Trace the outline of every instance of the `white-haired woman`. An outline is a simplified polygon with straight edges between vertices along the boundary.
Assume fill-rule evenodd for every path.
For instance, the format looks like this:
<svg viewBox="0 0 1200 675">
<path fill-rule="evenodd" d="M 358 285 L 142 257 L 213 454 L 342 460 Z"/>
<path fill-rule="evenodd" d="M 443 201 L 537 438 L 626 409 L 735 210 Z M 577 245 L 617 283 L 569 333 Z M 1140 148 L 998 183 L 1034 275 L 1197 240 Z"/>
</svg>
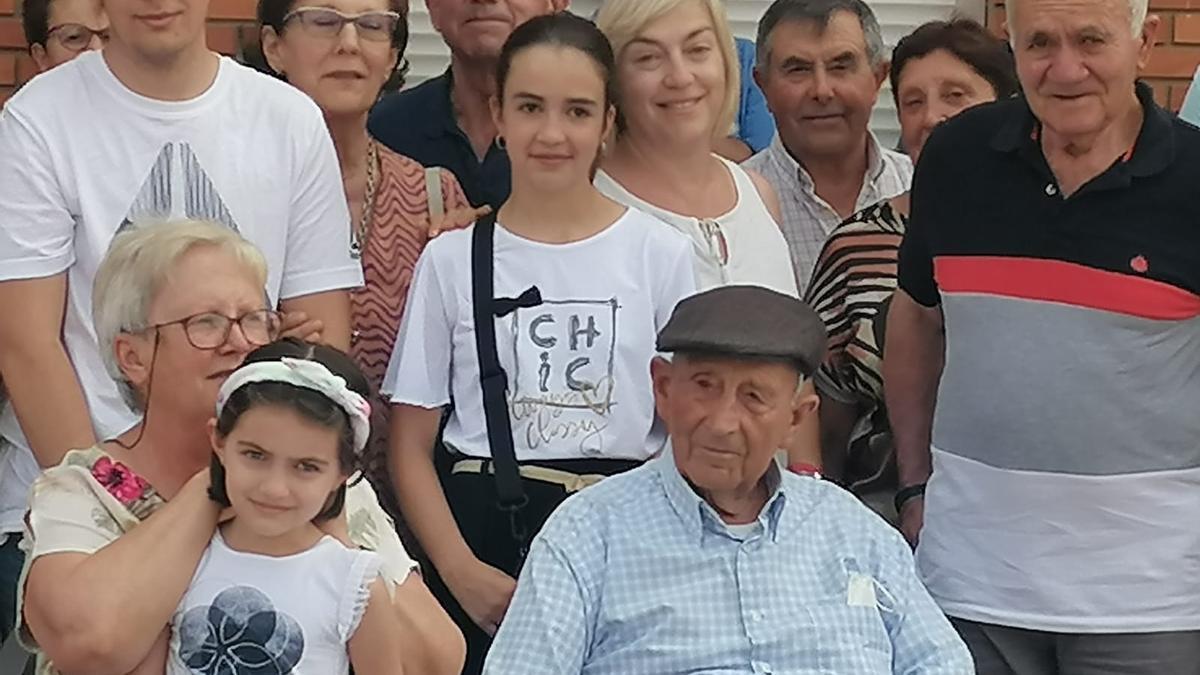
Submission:
<svg viewBox="0 0 1200 675">
<path fill-rule="evenodd" d="M 108 370 L 143 416 L 142 423 L 116 439 L 69 452 L 61 464 L 46 471 L 33 486 L 26 535 L 30 550 L 22 577 L 20 636 L 27 647 L 38 651 L 38 672 L 133 672 L 161 638 L 218 523 L 219 507 L 208 497 L 211 445 L 207 431 L 220 385 L 251 349 L 278 338 L 280 318 L 265 303 L 266 263 L 256 248 L 226 227 L 202 222 L 189 221 L 138 226 L 118 234 L 98 271 L 93 292 L 94 320 Z M 406 631 L 396 639 L 403 641 L 415 672 L 456 672 L 462 658 L 461 636 L 412 571 L 413 566 L 366 482 L 359 482 L 347 494 L 346 519 L 331 526 L 334 534 L 380 553 Z"/>
<path fill-rule="evenodd" d="M 730 283 L 762 285 L 792 295 L 798 294 L 787 247 L 778 224 L 781 219 L 777 195 L 764 179 L 711 152 L 715 142 L 729 135 L 738 109 L 740 79 L 735 45 L 721 0 L 608 0 L 597 15 L 597 24 L 611 41 L 617 60 L 618 127 L 615 143 L 610 147 L 595 178 L 596 186 L 611 198 L 659 217 L 692 238 L 696 257 L 697 282 L 700 290 Z"/>
</svg>

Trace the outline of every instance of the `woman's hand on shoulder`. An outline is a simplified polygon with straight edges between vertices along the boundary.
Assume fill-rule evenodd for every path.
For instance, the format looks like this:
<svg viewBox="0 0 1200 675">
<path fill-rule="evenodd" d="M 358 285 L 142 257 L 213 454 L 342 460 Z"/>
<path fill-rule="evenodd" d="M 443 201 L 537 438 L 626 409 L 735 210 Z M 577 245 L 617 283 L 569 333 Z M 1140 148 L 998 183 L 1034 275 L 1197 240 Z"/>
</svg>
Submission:
<svg viewBox="0 0 1200 675">
<path fill-rule="evenodd" d="M 480 218 L 492 213 L 492 207 L 486 204 L 479 207 L 463 206 L 447 211 L 443 216 L 440 221 L 435 223 L 431 222 L 428 233 L 428 238 L 433 239 L 443 232 L 465 228 Z"/>
</svg>

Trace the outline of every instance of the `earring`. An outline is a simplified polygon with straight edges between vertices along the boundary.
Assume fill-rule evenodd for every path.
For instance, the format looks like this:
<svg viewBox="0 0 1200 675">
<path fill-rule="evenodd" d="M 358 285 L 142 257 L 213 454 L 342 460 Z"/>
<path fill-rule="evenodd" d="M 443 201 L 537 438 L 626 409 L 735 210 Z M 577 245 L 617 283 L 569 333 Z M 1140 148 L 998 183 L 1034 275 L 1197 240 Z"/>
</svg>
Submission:
<svg viewBox="0 0 1200 675">
<path fill-rule="evenodd" d="M 497 135 L 494 142 L 497 148 L 501 150 L 506 150 L 506 143 L 503 136 Z"/>
</svg>

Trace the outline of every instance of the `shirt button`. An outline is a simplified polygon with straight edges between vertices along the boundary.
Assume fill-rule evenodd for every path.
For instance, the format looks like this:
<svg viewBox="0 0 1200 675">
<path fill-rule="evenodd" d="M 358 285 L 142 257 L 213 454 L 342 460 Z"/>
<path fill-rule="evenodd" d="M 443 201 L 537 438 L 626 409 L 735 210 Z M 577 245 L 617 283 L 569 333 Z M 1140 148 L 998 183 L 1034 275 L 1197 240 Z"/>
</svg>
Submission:
<svg viewBox="0 0 1200 675">
<path fill-rule="evenodd" d="M 1052 183 L 1048 183 L 1045 188 L 1046 195 L 1051 196 L 1055 196 L 1058 191 L 1056 186 Z"/>
<path fill-rule="evenodd" d="M 764 615 L 762 611 L 756 610 L 751 613 L 751 617 L 754 622 L 760 622 L 764 620 Z"/>
</svg>

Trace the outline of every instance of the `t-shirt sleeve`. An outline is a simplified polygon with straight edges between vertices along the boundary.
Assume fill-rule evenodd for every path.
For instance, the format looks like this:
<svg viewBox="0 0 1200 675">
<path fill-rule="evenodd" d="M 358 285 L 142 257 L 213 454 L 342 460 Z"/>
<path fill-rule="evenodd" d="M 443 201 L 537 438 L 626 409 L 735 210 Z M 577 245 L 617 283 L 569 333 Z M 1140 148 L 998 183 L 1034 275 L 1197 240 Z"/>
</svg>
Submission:
<svg viewBox="0 0 1200 675">
<path fill-rule="evenodd" d="M 361 267 L 350 253 L 350 216 L 334 147 L 328 131 L 316 107 L 303 106 L 303 122 L 296 125 L 293 135 L 298 146 L 296 150 L 297 162 L 294 171 L 290 216 L 280 292 L 280 299 L 288 299 L 320 292 L 360 287 L 363 282 Z"/>
<path fill-rule="evenodd" d="M 930 148 L 937 136 L 936 131 L 924 150 L 914 174 L 910 205 L 911 214 L 900 246 L 897 271 L 899 287 L 920 304 L 927 307 L 940 305 L 940 292 L 935 281 L 933 258 L 930 237 L 934 229 L 937 217 L 935 213 L 938 187 L 938 180 L 932 168 L 941 158 L 929 156 L 937 147 Z"/>
<path fill-rule="evenodd" d="M 447 405 L 450 401 L 450 377 L 454 320 L 451 310 L 453 287 L 442 281 L 436 254 L 446 237 L 456 236 L 460 233 L 448 233 L 431 242 L 419 258 L 410 287 L 408 299 L 381 390 L 386 399 L 392 402 L 431 408 Z"/>
<path fill-rule="evenodd" d="M 52 166 L 52 154 L 44 137 L 27 118 L 10 105 L 0 112 L 0 281 L 46 277 L 62 272 L 74 263 L 74 218 L 70 212 L 67 200 Z"/>
<path fill-rule="evenodd" d="M 655 266 L 663 276 L 658 283 L 660 290 L 655 310 L 655 334 L 664 327 L 678 303 L 696 292 L 696 277 L 695 264 L 690 242 L 680 237 L 674 248 L 673 255 L 664 266 Z"/>
<path fill-rule="evenodd" d="M 340 605 L 337 618 L 337 624 L 340 640 L 344 643 L 349 641 L 357 629 L 368 605 L 372 584 L 380 577 L 381 559 L 376 553 L 362 550 L 358 551 L 347 551 L 351 561 L 345 579 L 345 584 L 340 597 Z"/>
</svg>

